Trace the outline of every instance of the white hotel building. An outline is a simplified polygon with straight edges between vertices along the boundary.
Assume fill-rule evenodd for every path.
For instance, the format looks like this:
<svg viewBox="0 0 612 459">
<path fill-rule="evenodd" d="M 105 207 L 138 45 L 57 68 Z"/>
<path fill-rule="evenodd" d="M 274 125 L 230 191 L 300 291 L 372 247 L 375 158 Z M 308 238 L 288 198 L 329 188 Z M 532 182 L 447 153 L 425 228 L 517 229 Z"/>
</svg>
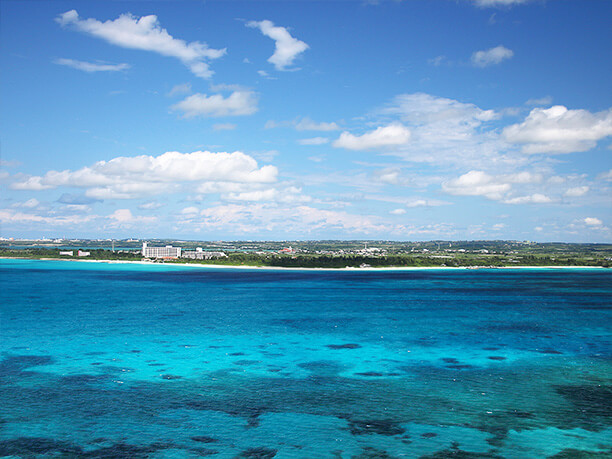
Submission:
<svg viewBox="0 0 612 459">
<path fill-rule="evenodd" d="M 174 247 L 170 245 L 163 247 L 148 247 L 146 242 L 143 242 L 142 253 L 143 257 L 148 258 L 177 258 L 181 257 L 181 247 Z"/>
</svg>

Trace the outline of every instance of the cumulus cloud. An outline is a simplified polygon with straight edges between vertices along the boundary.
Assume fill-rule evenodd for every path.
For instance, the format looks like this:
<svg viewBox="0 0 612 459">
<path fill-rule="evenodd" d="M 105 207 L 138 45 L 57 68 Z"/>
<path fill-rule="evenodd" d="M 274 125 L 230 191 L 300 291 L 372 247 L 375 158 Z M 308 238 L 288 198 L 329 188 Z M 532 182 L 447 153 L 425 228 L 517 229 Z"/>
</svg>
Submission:
<svg viewBox="0 0 612 459">
<path fill-rule="evenodd" d="M 482 171 L 473 170 L 447 182 L 443 183 L 443 188 L 445 192 L 455 195 L 482 196 L 495 200 L 500 200 L 511 188 L 510 183 L 501 183 L 494 177 Z"/>
<path fill-rule="evenodd" d="M 592 113 L 586 110 L 569 110 L 564 106 L 559 105 L 546 109 L 534 108 L 523 122 L 506 127 L 503 131 L 503 136 L 507 142 L 522 145 L 523 153 L 531 154 L 544 153 L 560 154 L 586 151 L 595 147 L 598 140 L 612 135 L 612 109 L 596 113 Z"/>
<path fill-rule="evenodd" d="M 64 58 L 60 58 L 60 59 L 53 60 L 55 64 L 67 66 L 72 68 L 90 73 L 97 72 L 111 72 L 122 71 L 130 68 L 130 65 L 125 63 L 117 64 L 100 63 L 98 62 L 95 63 Z"/>
<path fill-rule="evenodd" d="M 487 67 L 487 66 L 499 64 L 503 61 L 509 59 L 515 55 L 513 51 L 501 45 L 487 50 L 478 51 L 473 53 L 471 58 L 472 64 L 478 67 Z"/>
<path fill-rule="evenodd" d="M 603 223 L 600 219 L 593 217 L 587 217 L 583 219 L 583 221 L 584 223 L 589 226 L 595 227 L 603 225 Z"/>
<path fill-rule="evenodd" d="M 368 150 L 387 147 L 391 147 L 405 144 L 410 140 L 411 134 L 410 130 L 400 123 L 393 123 L 386 126 L 381 126 L 374 130 L 359 136 L 354 135 L 346 131 L 343 132 L 338 139 L 333 142 L 333 147 L 343 148 L 351 150 Z"/>
<path fill-rule="evenodd" d="M 196 41 L 188 43 L 183 40 L 174 38 L 160 24 L 156 15 L 143 16 L 139 18 L 130 14 L 122 14 L 116 19 L 102 22 L 92 18 L 86 19 L 81 19 L 76 10 L 71 10 L 57 16 L 56 20 L 60 25 L 73 27 L 79 31 L 104 40 L 109 43 L 120 47 L 154 52 L 169 57 L 178 59 L 189 68 L 197 77 L 210 78 L 213 74 L 207 61 L 211 59 L 216 59 L 224 55 L 227 50 L 209 48 L 206 44 Z"/>
<path fill-rule="evenodd" d="M 541 193 L 536 192 L 531 194 L 517 196 L 512 193 L 513 185 L 518 185 L 524 193 L 524 189 L 527 185 L 531 185 L 541 183 L 543 179 L 542 175 L 525 171 L 509 174 L 491 175 L 483 171 L 473 170 L 455 179 L 450 180 L 442 184 L 443 190 L 450 194 L 456 195 L 475 196 L 483 196 L 489 199 L 509 204 L 544 204 L 553 202 L 553 199 Z"/>
<path fill-rule="evenodd" d="M 588 192 L 590 188 L 587 186 L 577 186 L 579 187 L 574 187 L 567 189 L 564 195 L 568 197 L 579 197 L 584 195 Z"/>
<path fill-rule="evenodd" d="M 191 153 L 168 152 L 158 156 L 117 157 L 109 161 L 101 161 L 78 170 L 50 171 L 42 176 L 29 177 L 21 182 L 13 183 L 12 189 L 46 189 L 64 186 L 86 188 L 86 197 L 100 199 L 128 199 L 171 191 L 184 182 L 194 182 L 221 181 L 247 183 L 271 183 L 276 181 L 277 171 L 276 167 L 270 165 L 258 167 L 256 160 L 242 152 L 226 153 L 215 153 L 207 151 L 199 151 Z"/>
<path fill-rule="evenodd" d="M 397 208 L 390 211 L 389 213 L 395 215 L 402 215 L 406 213 L 407 212 L 406 210 L 401 208 Z"/>
<path fill-rule="evenodd" d="M 197 93 L 190 96 L 170 108 L 173 110 L 184 112 L 184 117 L 189 118 L 198 116 L 211 117 L 241 116 L 254 114 L 258 109 L 258 99 L 255 93 L 251 91 L 241 90 L 232 92 L 229 96 L 225 98 L 220 94 L 216 94 L 209 96 L 205 94 Z"/>
<path fill-rule="evenodd" d="M 329 142 L 329 139 L 324 137 L 315 137 L 313 138 L 300 139 L 299 138 L 298 143 L 302 145 L 320 145 L 325 144 Z"/>
<path fill-rule="evenodd" d="M 275 24 L 267 19 L 262 21 L 251 21 L 247 23 L 247 27 L 257 28 L 266 36 L 275 41 L 275 53 L 267 60 L 274 65 L 277 70 L 288 70 L 288 67 L 292 65 L 297 56 L 307 50 L 310 47 L 305 43 L 292 37 L 286 28 L 273 25 Z"/>
</svg>

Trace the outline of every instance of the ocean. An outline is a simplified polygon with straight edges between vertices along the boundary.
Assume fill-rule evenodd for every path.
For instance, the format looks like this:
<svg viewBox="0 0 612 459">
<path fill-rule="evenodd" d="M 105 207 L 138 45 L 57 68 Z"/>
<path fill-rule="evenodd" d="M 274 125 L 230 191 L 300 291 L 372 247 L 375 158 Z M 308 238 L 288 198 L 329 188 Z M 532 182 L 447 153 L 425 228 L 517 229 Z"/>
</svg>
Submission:
<svg viewBox="0 0 612 459">
<path fill-rule="evenodd" d="M 333 271 L 249 269 L 22 260 L 0 260 L 0 456 L 28 457 L 231 458 L 446 458 L 539 458 L 612 457 L 612 271 L 601 269 L 530 269 Z"/>
</svg>

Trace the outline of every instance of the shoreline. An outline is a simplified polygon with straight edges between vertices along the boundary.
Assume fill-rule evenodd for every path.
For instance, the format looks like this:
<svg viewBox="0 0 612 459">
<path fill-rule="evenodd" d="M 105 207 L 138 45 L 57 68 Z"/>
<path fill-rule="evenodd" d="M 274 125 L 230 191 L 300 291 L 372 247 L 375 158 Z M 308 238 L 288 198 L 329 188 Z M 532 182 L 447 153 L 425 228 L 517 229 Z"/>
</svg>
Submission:
<svg viewBox="0 0 612 459">
<path fill-rule="evenodd" d="M 141 261 L 127 260 L 98 260 L 55 258 L 38 258 L 12 257 L 0 256 L 0 260 L 5 259 L 11 260 L 12 259 L 42 261 L 59 261 L 114 264 L 125 264 L 170 267 L 168 266 L 219 269 L 284 270 L 297 271 L 350 271 L 361 272 L 384 271 L 408 271 L 441 270 L 468 270 L 472 271 L 479 270 L 505 270 L 538 269 L 546 270 L 553 269 L 597 269 L 602 270 L 609 269 L 602 266 L 502 266 L 496 267 L 482 266 L 441 267 L 435 266 L 407 267 L 367 267 L 363 268 L 357 267 L 332 268 L 290 267 L 239 265 L 207 264 L 189 263 L 157 263 Z"/>
</svg>

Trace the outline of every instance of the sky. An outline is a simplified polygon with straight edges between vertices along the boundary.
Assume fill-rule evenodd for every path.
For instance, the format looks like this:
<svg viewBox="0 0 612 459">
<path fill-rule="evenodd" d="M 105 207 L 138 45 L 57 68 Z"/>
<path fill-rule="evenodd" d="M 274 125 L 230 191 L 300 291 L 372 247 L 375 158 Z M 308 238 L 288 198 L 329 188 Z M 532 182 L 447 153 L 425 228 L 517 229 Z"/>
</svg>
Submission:
<svg viewBox="0 0 612 459">
<path fill-rule="evenodd" d="M 7 238 L 164 238 L 196 240 L 473 240 L 496 239 L 612 243 L 612 1 L 555 0 L 307 1 L 1 1 L 0 6 L 1 72 L 0 236 Z"/>
</svg>

